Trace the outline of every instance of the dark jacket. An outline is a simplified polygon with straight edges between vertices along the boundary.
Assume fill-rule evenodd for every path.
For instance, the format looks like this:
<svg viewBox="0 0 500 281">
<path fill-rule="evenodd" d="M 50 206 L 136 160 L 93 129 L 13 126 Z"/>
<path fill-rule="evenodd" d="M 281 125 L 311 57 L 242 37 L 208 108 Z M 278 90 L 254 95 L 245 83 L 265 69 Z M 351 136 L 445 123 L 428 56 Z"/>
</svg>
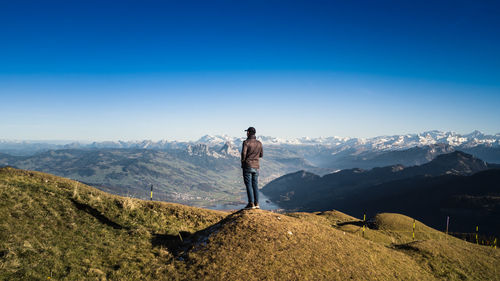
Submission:
<svg viewBox="0 0 500 281">
<path fill-rule="evenodd" d="M 258 169 L 260 168 L 259 163 L 259 158 L 263 157 L 263 150 L 262 143 L 256 139 L 255 135 L 251 135 L 242 143 L 241 162 L 241 168 L 253 168 Z"/>
</svg>

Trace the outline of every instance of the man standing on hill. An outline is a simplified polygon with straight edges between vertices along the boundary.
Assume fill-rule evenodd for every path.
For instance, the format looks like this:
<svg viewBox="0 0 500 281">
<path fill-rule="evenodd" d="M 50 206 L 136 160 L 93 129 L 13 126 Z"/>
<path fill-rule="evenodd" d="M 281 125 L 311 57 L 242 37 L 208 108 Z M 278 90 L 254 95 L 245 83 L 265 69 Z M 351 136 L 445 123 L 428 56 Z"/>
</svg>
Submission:
<svg viewBox="0 0 500 281">
<path fill-rule="evenodd" d="M 250 127 L 246 130 L 247 134 L 247 139 L 243 142 L 242 146 L 241 159 L 241 166 L 243 170 L 243 177 L 246 188 L 248 199 L 248 204 L 244 209 L 259 209 L 258 196 L 259 198 L 258 188 L 259 162 L 259 158 L 263 157 L 263 150 L 262 143 L 255 138 L 256 131 L 254 127 Z"/>
</svg>

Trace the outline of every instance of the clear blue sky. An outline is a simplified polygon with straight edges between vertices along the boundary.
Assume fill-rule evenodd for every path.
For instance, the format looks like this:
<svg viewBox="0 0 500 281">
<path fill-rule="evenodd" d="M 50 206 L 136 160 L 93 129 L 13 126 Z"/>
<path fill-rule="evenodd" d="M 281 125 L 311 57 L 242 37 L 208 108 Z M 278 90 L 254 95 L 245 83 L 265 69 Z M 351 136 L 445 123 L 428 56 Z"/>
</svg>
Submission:
<svg viewBox="0 0 500 281">
<path fill-rule="evenodd" d="M 195 139 L 205 134 L 243 135 L 243 128 L 254 125 L 258 134 L 281 137 L 320 136 L 341 136 L 364 137 L 425 131 L 434 129 L 466 133 L 476 129 L 489 133 L 500 133 L 500 5 L 497 1 L 168 1 L 0 1 L 0 139 L 67 139 L 74 140 Z"/>
</svg>

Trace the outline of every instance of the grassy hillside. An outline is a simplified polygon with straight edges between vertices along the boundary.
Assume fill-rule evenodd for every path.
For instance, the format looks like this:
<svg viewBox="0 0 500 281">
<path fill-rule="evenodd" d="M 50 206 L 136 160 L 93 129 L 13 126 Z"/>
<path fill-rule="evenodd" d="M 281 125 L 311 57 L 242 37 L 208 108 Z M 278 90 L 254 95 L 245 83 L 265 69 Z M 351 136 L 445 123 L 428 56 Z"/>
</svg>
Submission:
<svg viewBox="0 0 500 281">
<path fill-rule="evenodd" d="M 410 218 L 395 214 L 379 214 L 362 236 L 360 220 L 339 212 L 276 214 L 260 210 L 240 211 L 232 214 L 161 202 L 152 202 L 111 195 L 80 183 L 46 174 L 3 167 L 0 171 L 0 280 L 73 280 L 334 280 L 494 280 L 499 277 L 495 270 L 500 258 L 498 250 L 465 242 L 448 236 L 418 223 L 417 228 L 423 232 L 415 241 L 405 232 L 399 232 L 414 221 Z"/>
<path fill-rule="evenodd" d="M 193 232 L 204 228 L 220 220 L 226 215 L 220 212 L 188 207 L 182 205 L 145 201 L 111 195 L 76 182 L 42 173 L 3 168 L 0 172 L 0 280 L 28 279 L 33 280 L 45 280 L 51 276 L 53 280 L 71 280 L 108 278 L 114 280 L 152 280 L 177 275 L 176 271 L 172 264 L 173 256 L 168 249 L 170 244 L 156 242 L 168 238 L 174 243 L 178 242 L 179 232 Z"/>
</svg>

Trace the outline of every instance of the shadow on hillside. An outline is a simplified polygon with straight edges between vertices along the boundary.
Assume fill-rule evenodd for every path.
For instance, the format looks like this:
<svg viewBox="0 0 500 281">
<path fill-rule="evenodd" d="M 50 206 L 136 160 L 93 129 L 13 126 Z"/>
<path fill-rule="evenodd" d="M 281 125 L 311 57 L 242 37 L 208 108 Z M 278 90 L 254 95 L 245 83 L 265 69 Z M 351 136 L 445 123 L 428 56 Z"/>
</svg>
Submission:
<svg viewBox="0 0 500 281">
<path fill-rule="evenodd" d="M 163 247 L 167 248 L 169 252 L 175 256 L 179 256 L 183 252 L 185 247 L 191 243 L 190 239 L 192 235 L 190 232 L 181 231 L 178 235 L 158 234 L 152 234 L 151 243 L 153 247 Z"/>
<path fill-rule="evenodd" d="M 418 241 L 412 241 L 412 242 L 401 244 L 393 244 L 392 247 L 395 247 L 393 248 L 403 250 L 415 252 L 420 252 L 420 249 L 417 248 L 412 245 Z"/>
<path fill-rule="evenodd" d="M 182 231 L 177 235 L 159 234 L 152 234 L 151 243 L 153 247 L 164 247 L 177 258 L 185 258 L 185 253 L 189 251 L 198 245 L 206 243 L 208 238 L 212 233 L 216 232 L 219 227 L 227 222 L 231 220 L 236 216 L 248 210 L 239 210 L 227 216 L 220 221 L 206 228 L 193 233 Z"/>
<path fill-rule="evenodd" d="M 369 220 L 364 222 L 360 220 L 355 220 L 357 221 L 349 221 L 338 223 L 337 226 L 354 225 L 359 227 L 363 227 L 363 225 L 371 229 L 376 229 L 376 224 L 372 221 Z"/>
<path fill-rule="evenodd" d="M 100 223 L 107 225 L 115 229 L 124 229 L 126 228 L 112 221 L 108 218 L 102 214 L 96 209 L 86 204 L 80 203 L 73 199 L 70 199 L 77 209 L 81 210 L 91 215 L 97 219 Z"/>
</svg>

